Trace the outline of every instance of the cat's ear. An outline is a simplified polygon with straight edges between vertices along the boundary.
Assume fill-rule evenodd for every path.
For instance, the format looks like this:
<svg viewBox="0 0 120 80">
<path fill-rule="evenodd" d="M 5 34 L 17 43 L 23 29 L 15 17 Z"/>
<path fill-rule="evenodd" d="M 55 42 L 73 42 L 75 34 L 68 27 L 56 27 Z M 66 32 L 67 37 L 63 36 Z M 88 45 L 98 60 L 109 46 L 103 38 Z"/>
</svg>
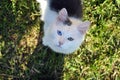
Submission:
<svg viewBox="0 0 120 80">
<path fill-rule="evenodd" d="M 57 21 L 65 22 L 63 21 L 67 20 L 68 16 L 68 13 L 66 9 L 64 8 L 63 8 L 59 11 L 57 19 Z"/>
<path fill-rule="evenodd" d="M 78 27 L 79 32 L 83 34 L 87 33 L 86 32 L 89 28 L 91 23 L 89 21 L 85 21 L 81 23 Z"/>
</svg>

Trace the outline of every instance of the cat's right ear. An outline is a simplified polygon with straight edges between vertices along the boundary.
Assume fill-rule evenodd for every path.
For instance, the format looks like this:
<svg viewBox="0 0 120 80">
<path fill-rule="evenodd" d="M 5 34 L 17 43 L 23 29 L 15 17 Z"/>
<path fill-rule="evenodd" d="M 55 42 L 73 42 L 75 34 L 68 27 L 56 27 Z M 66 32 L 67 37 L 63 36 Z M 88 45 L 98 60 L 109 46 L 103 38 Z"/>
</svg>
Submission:
<svg viewBox="0 0 120 80">
<path fill-rule="evenodd" d="M 58 14 L 57 21 L 63 22 L 67 20 L 68 16 L 68 13 L 66 9 L 64 8 L 62 8 L 59 12 Z"/>
</svg>

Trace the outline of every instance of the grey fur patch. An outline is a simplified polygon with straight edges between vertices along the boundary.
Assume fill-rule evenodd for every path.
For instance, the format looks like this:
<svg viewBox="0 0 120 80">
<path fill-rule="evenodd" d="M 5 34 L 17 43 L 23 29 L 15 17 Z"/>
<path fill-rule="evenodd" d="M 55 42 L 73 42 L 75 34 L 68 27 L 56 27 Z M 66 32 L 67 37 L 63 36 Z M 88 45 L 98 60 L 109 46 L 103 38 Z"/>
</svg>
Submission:
<svg viewBox="0 0 120 80">
<path fill-rule="evenodd" d="M 72 24 L 72 23 L 68 17 L 64 22 L 65 25 L 71 26 Z"/>
</svg>

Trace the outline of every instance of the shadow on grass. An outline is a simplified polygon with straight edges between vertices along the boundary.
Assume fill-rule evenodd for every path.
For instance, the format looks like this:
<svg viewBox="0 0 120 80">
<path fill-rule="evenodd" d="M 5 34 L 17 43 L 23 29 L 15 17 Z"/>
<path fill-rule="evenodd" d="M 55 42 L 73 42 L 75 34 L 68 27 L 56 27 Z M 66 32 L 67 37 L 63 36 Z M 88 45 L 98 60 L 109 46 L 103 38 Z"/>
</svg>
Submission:
<svg viewBox="0 0 120 80">
<path fill-rule="evenodd" d="M 32 54 L 29 59 L 29 63 L 28 66 L 30 66 L 32 74 L 29 75 L 31 75 L 30 78 L 33 79 L 31 78 L 38 80 L 60 80 L 62 75 L 63 75 L 62 73 L 63 69 L 64 59 L 64 55 L 53 52 L 47 47 L 43 46 L 42 43 L 41 37 L 41 33 L 40 32 L 38 39 L 38 43 Z M 40 25 L 43 26 L 43 25 L 44 24 Z"/>
<path fill-rule="evenodd" d="M 28 80 L 59 80 L 62 75 L 62 72 L 64 60 L 64 55 L 58 54 L 55 53 L 50 50 L 42 45 L 41 42 L 41 32 L 42 32 L 40 28 L 38 23 L 41 21 L 38 18 L 39 15 L 37 15 L 39 10 L 38 7 L 38 3 L 35 1 L 7 1 L 1 0 L 0 3 L 0 79 L 3 80 L 7 79 Z"/>
</svg>

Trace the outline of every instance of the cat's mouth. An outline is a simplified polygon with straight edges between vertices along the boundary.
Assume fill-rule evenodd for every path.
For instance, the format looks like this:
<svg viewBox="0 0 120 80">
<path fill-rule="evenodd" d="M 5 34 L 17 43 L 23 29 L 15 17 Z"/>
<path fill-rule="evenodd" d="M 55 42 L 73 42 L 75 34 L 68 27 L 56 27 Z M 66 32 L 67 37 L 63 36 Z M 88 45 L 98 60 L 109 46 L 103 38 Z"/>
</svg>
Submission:
<svg viewBox="0 0 120 80">
<path fill-rule="evenodd" d="M 60 45 L 55 45 L 59 48 L 62 48 L 62 46 Z"/>
</svg>

